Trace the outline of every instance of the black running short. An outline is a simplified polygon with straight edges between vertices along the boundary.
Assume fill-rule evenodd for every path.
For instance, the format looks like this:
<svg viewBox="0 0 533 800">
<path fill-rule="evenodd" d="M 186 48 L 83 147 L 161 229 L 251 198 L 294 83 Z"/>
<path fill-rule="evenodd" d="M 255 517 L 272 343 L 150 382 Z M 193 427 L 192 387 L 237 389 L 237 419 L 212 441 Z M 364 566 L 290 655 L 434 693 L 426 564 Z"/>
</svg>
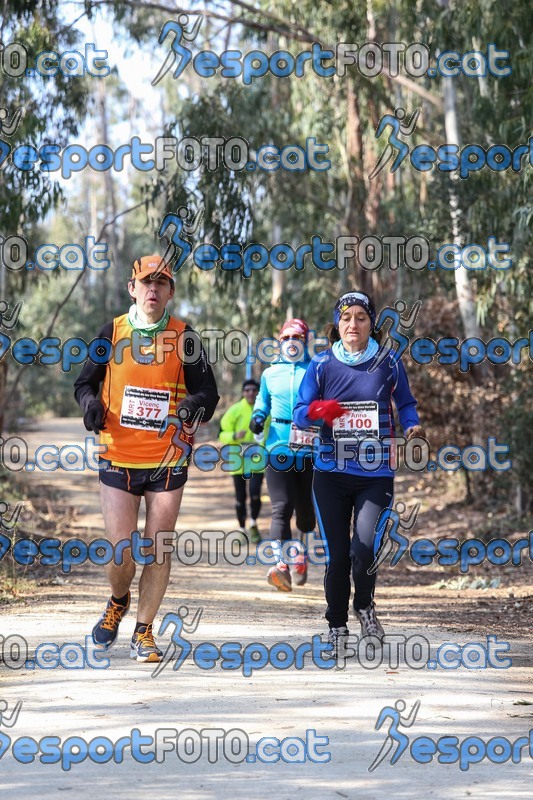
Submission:
<svg viewBox="0 0 533 800">
<path fill-rule="evenodd" d="M 125 491 L 136 496 L 142 496 L 146 491 L 155 492 L 171 491 L 183 487 L 187 480 L 187 467 L 166 467 L 156 480 L 151 479 L 159 469 L 156 467 L 140 469 L 113 465 L 111 462 L 101 459 L 100 464 L 104 465 L 99 471 L 99 479 L 105 485 Z"/>
</svg>

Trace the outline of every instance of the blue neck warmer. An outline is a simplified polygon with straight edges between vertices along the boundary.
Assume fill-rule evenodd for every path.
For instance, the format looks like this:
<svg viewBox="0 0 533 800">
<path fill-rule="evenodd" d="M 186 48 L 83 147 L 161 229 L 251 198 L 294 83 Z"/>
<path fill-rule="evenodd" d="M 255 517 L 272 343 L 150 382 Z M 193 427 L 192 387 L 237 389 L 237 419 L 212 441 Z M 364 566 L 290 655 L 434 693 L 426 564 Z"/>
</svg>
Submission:
<svg viewBox="0 0 533 800">
<path fill-rule="evenodd" d="M 365 350 L 355 353 L 351 353 L 345 349 L 341 340 L 334 343 L 332 347 L 332 351 L 334 355 L 338 360 L 347 365 L 356 365 L 373 359 L 379 349 L 379 345 L 377 341 L 370 336 Z"/>
</svg>

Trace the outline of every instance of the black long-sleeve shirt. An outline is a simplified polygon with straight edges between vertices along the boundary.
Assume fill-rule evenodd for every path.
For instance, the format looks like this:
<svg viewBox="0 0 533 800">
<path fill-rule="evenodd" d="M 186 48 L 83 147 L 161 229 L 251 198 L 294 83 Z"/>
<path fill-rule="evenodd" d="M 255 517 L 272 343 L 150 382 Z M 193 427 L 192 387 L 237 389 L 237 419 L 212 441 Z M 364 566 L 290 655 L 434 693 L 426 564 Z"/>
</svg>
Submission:
<svg viewBox="0 0 533 800">
<path fill-rule="evenodd" d="M 200 354 L 198 360 L 191 364 L 187 359 L 183 363 L 185 384 L 187 392 L 187 406 L 191 413 L 189 419 L 193 416 L 199 408 L 204 407 L 202 422 L 211 420 L 219 400 L 215 378 L 199 336 L 190 326 L 186 325 L 183 336 L 198 339 L 192 351 L 197 350 Z M 96 364 L 88 358 L 74 384 L 74 392 L 76 400 L 85 414 L 90 403 L 99 396 L 101 387 L 105 377 L 107 364 Z M 97 338 L 107 340 L 112 345 L 113 333 L 113 321 L 103 326 Z"/>
</svg>

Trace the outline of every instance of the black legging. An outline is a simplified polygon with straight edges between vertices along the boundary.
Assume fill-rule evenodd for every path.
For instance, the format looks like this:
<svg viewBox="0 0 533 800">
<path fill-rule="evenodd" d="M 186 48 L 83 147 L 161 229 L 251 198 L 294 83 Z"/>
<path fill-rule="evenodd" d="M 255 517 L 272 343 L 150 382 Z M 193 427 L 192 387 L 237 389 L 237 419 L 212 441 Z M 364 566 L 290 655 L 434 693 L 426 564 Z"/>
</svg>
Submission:
<svg viewBox="0 0 533 800">
<path fill-rule="evenodd" d="M 246 489 L 248 483 L 250 499 L 250 508 L 252 520 L 257 520 L 261 509 L 261 489 L 264 473 L 260 472 L 253 473 L 249 479 L 245 479 L 242 475 L 233 475 L 236 499 L 236 513 L 240 527 L 244 528 L 246 520 L 246 498 L 247 494 Z"/>
<path fill-rule="evenodd" d="M 315 527 L 315 516 L 313 508 L 312 497 L 313 464 L 310 458 L 305 458 L 303 471 L 292 469 L 285 471 L 279 471 L 268 465 L 265 471 L 268 489 L 272 506 L 272 517 L 270 535 L 272 539 L 290 540 L 292 536 L 291 529 L 291 520 L 294 510 L 296 514 L 296 526 L 302 532 L 312 531 Z"/>
<path fill-rule="evenodd" d="M 368 575 L 368 571 L 374 560 L 374 539 L 377 520 L 382 511 L 391 506 L 393 497 L 393 478 L 360 477 L 341 472 L 321 472 L 317 470 L 314 476 L 313 491 L 321 533 L 327 540 L 329 558 L 324 579 L 325 594 L 327 603 L 326 617 L 331 627 L 345 626 L 347 622 L 351 588 L 350 579 L 350 567 L 355 587 L 353 605 L 355 610 L 365 608 L 372 602 L 377 574 Z M 353 537 L 349 538 L 353 513 Z"/>
</svg>

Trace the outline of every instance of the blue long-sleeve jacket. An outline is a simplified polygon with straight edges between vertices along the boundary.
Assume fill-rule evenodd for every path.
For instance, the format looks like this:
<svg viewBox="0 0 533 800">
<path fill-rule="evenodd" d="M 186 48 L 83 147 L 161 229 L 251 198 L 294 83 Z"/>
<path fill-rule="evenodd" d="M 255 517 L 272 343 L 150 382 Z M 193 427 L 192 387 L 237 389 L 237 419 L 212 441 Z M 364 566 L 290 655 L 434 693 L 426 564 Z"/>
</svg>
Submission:
<svg viewBox="0 0 533 800">
<path fill-rule="evenodd" d="M 291 455 L 293 451 L 288 445 L 291 427 L 290 423 L 293 419 L 293 413 L 300 386 L 310 362 L 306 361 L 302 363 L 281 363 L 272 365 L 263 372 L 260 383 L 260 389 L 254 405 L 252 417 L 264 420 L 270 415 L 271 419 L 270 427 L 265 444 L 266 449 L 270 451 L 276 445 L 286 445 L 286 448 L 277 447 L 277 452 L 285 452 Z"/>
<path fill-rule="evenodd" d="M 392 407 L 392 399 L 397 409 L 400 423 L 404 430 L 420 423 L 416 408 L 417 403 L 411 392 L 405 370 L 400 360 L 394 365 L 389 358 L 385 359 L 374 372 L 367 371 L 374 361 L 349 366 L 339 361 L 330 349 L 313 358 L 301 383 L 294 413 L 294 421 L 297 426 L 303 428 L 321 423 L 311 420 L 307 415 L 308 406 L 315 400 L 334 399 L 342 404 L 359 403 L 361 423 L 367 424 L 372 430 L 349 431 L 344 435 L 338 430 L 335 436 L 332 428 L 323 421 L 319 454 L 314 457 L 315 469 L 344 472 L 367 477 L 394 477 L 394 472 L 390 467 L 395 465 L 395 450 L 388 444 L 382 444 L 383 437 L 395 437 L 395 428 Z M 365 442 L 360 453 L 358 443 L 363 437 Z M 336 459 L 340 447 L 343 458 Z"/>
</svg>

